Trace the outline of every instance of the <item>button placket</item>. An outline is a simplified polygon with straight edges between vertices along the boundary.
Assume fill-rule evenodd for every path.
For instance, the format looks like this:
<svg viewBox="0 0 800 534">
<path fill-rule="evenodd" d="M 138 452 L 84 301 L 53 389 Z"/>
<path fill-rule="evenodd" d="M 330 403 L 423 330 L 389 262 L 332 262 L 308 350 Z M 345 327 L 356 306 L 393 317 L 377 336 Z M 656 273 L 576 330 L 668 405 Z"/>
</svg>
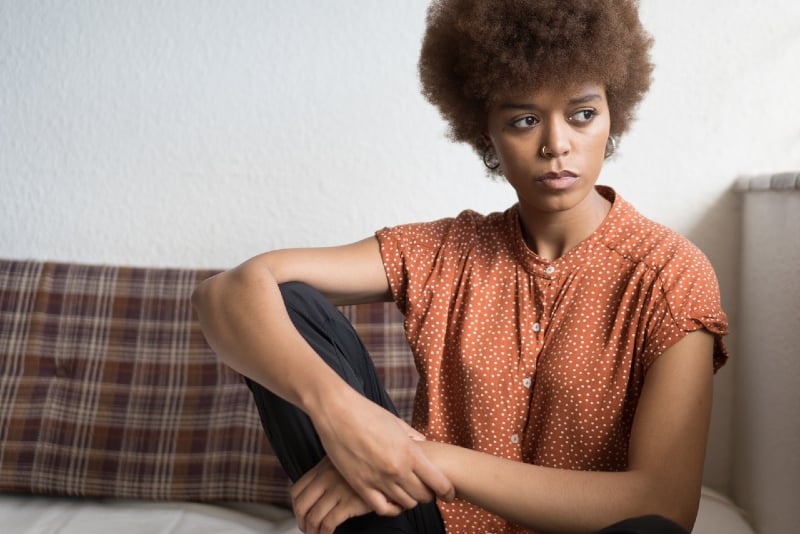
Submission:
<svg viewBox="0 0 800 534">
<path fill-rule="evenodd" d="M 548 278 L 540 276 L 538 280 L 533 280 L 532 283 L 535 301 L 537 301 L 535 305 L 536 321 L 531 325 L 532 331 L 536 334 L 540 334 L 543 330 L 542 318 L 546 312 L 547 305 L 544 298 L 547 292 L 546 287 L 549 287 L 552 281 L 549 276 L 556 272 L 556 268 L 552 265 L 546 265 L 542 271 Z M 537 344 L 541 343 L 541 338 L 537 335 Z"/>
</svg>

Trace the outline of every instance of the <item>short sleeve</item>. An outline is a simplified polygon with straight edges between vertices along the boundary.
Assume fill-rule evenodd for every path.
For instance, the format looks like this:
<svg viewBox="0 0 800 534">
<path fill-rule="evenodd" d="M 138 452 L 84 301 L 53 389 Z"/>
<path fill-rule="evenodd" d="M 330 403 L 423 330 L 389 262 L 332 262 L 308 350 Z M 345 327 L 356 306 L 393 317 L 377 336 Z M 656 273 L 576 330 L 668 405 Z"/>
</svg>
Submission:
<svg viewBox="0 0 800 534">
<path fill-rule="evenodd" d="M 721 306 L 718 282 L 713 268 L 707 258 L 693 245 L 687 242 L 685 246 L 678 250 L 672 260 L 667 263 L 657 277 L 657 281 L 653 286 L 647 313 L 646 340 L 643 355 L 643 363 L 646 369 L 666 350 L 690 332 L 705 329 L 714 336 L 713 364 L 715 372 L 727 362 L 728 354 L 722 337 L 728 334 L 728 319 Z"/>
<path fill-rule="evenodd" d="M 383 264 L 393 298 L 401 312 L 407 314 L 409 294 L 414 279 L 427 278 L 435 271 L 443 250 L 446 246 L 446 239 L 455 221 L 452 217 L 432 222 L 407 224 L 384 228 L 375 233 L 379 243 Z"/>
<path fill-rule="evenodd" d="M 383 264 L 393 299 L 402 313 L 406 314 L 406 308 L 407 278 L 405 274 L 406 269 L 404 252 L 404 240 L 405 234 L 403 226 L 383 228 L 375 233 L 379 243 Z"/>
</svg>

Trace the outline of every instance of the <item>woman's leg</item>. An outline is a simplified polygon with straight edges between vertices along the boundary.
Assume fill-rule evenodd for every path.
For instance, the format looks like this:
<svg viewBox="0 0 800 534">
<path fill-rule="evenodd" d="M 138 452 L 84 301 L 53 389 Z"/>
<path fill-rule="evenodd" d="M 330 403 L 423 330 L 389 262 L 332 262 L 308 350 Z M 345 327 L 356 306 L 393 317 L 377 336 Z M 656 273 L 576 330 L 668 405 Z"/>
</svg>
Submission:
<svg viewBox="0 0 800 534">
<path fill-rule="evenodd" d="M 349 321 L 317 291 L 305 284 L 293 282 L 279 285 L 290 317 L 295 327 L 321 358 L 349 384 L 363 395 L 395 414 L 397 410 L 382 385 L 369 355 Z M 292 481 L 296 481 L 324 457 L 325 452 L 308 416 L 292 404 L 285 401 L 246 377 L 247 383 L 254 397 L 265 432 L 279 461 Z M 444 532 L 436 503 L 423 504 L 395 518 L 387 518 L 371 514 L 345 522 L 336 532 L 438 532 Z"/>
<path fill-rule="evenodd" d="M 297 330 L 326 363 L 338 373 L 347 383 L 366 397 L 396 414 L 396 409 L 381 384 L 371 359 L 357 334 L 347 319 L 318 292 L 306 284 L 292 282 L 279 285 L 289 315 Z M 245 379 L 255 398 L 264 429 L 279 460 L 291 480 L 295 481 L 319 462 L 326 455 L 308 415 L 251 380 Z"/>
</svg>

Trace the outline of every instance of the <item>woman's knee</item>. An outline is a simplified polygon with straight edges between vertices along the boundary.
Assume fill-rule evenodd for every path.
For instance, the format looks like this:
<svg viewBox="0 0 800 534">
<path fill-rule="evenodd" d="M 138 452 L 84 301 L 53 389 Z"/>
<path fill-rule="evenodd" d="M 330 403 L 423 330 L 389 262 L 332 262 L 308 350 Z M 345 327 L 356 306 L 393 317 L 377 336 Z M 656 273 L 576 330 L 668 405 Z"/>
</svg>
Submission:
<svg viewBox="0 0 800 534">
<path fill-rule="evenodd" d="M 278 286 L 285 303 L 317 301 L 324 298 L 320 292 L 308 284 L 303 282 L 292 281 L 280 283 Z"/>
</svg>

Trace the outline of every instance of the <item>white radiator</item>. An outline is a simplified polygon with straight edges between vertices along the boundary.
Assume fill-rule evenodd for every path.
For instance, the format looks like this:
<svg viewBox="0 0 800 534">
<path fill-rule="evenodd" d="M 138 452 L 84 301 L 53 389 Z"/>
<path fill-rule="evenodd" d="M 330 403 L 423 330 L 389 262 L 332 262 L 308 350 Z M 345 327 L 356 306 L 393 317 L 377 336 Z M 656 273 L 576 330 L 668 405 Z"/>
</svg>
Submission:
<svg viewBox="0 0 800 534">
<path fill-rule="evenodd" d="M 739 322 L 737 326 L 738 354 L 731 355 L 736 359 L 733 466 L 733 487 L 735 500 L 748 511 L 758 534 L 783 534 L 800 532 L 800 171 L 743 178 L 736 185 L 742 196 L 742 248 Z"/>
</svg>

